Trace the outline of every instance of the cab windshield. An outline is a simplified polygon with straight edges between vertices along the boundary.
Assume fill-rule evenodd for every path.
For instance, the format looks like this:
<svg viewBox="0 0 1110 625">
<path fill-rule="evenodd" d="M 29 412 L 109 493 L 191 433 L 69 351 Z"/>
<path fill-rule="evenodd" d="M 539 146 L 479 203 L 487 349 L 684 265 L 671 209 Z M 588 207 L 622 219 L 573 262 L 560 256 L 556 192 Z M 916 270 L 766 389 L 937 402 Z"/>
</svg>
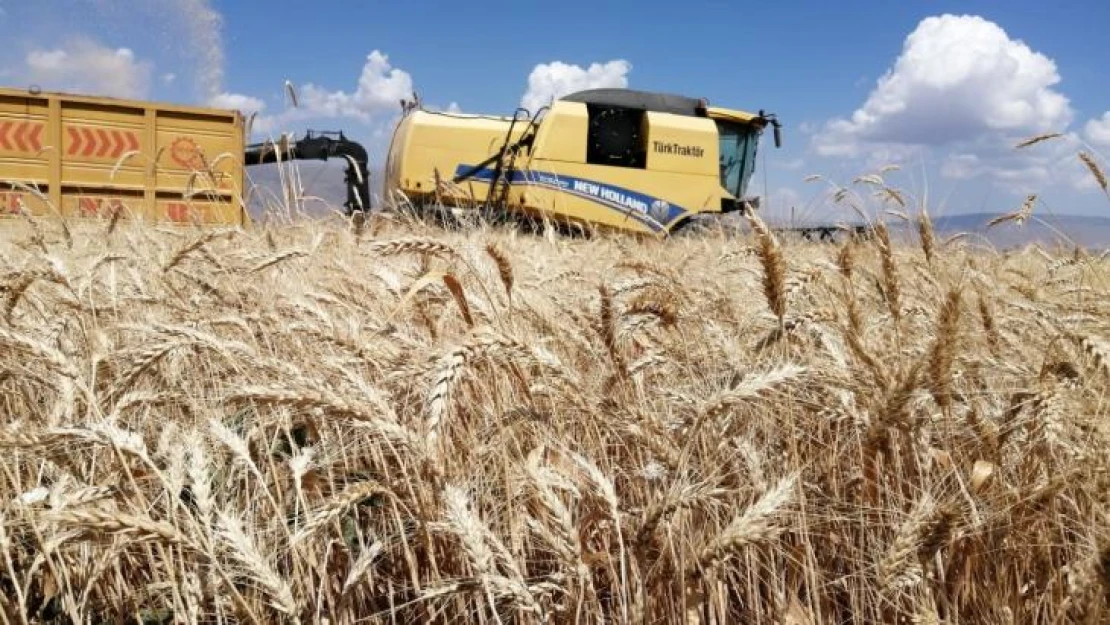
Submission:
<svg viewBox="0 0 1110 625">
<path fill-rule="evenodd" d="M 738 198 L 742 197 L 755 168 L 756 154 L 760 134 L 757 127 L 717 119 L 719 138 L 719 159 L 721 184 L 730 193 Z"/>
</svg>

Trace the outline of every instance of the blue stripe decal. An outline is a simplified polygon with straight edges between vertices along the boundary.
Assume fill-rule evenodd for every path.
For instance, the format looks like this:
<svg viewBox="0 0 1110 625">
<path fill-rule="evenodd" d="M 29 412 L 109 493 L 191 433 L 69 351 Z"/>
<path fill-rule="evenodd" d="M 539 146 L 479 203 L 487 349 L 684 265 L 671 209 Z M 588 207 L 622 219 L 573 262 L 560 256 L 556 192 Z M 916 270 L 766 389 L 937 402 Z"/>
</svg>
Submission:
<svg viewBox="0 0 1110 625">
<path fill-rule="evenodd" d="M 511 178 L 512 183 L 551 189 L 568 193 L 604 206 L 632 218 L 654 230 L 659 231 L 689 211 L 665 200 L 617 186 L 597 182 L 592 180 L 532 170 L 525 171 L 515 170 Z M 470 177 L 489 183 L 493 177 L 493 168 L 482 168 Z M 456 167 L 455 176 L 460 175 L 470 170 L 473 166 L 461 164 Z"/>
</svg>

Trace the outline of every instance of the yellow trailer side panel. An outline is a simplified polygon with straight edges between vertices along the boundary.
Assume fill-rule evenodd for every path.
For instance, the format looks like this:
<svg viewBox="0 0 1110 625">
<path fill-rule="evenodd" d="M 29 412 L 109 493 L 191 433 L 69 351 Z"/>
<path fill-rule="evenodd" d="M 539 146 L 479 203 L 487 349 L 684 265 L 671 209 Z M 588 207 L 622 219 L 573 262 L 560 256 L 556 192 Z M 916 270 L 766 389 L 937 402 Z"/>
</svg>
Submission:
<svg viewBox="0 0 1110 625">
<path fill-rule="evenodd" d="M 238 111 L 172 105 L 155 102 L 0 89 L 0 213 L 8 213 L 22 205 L 35 214 L 57 213 L 78 218 L 109 215 L 124 207 L 123 217 L 162 221 L 244 224 L 248 218 L 242 202 L 244 123 Z"/>
<path fill-rule="evenodd" d="M 22 180 L 44 180 L 49 177 L 49 155 L 43 150 L 47 143 L 47 128 L 49 113 L 47 100 L 10 97 L 0 93 L 0 172 L 4 172 L 5 177 Z"/>
<path fill-rule="evenodd" d="M 145 198 L 140 195 L 105 192 L 97 193 L 67 193 L 63 195 L 62 204 L 62 214 L 68 218 L 111 218 L 117 211 L 121 219 L 132 219 L 141 217 L 149 219 L 145 206 Z"/>
<path fill-rule="evenodd" d="M 224 120 L 196 115 L 181 115 L 162 113 L 157 116 L 157 135 L 155 153 L 160 155 L 157 170 L 157 183 L 160 189 L 170 189 L 182 191 L 188 188 L 224 193 L 239 193 L 241 185 L 235 183 L 237 162 L 242 163 L 242 140 Z M 212 171 L 214 176 L 202 175 Z"/>
<path fill-rule="evenodd" d="M 142 190 L 145 184 L 142 156 L 150 150 L 143 145 L 144 108 L 121 108 L 63 102 L 61 108 L 62 136 L 62 180 L 64 186 Z"/>
<path fill-rule="evenodd" d="M 19 214 L 21 210 L 26 210 L 34 214 L 48 214 L 50 210 L 47 200 L 38 194 L 27 192 L 22 190 L 0 189 L 0 215 L 6 216 Z"/>
<path fill-rule="evenodd" d="M 53 206 L 44 195 L 23 190 L 0 190 L 0 215 L 11 216 L 25 210 L 34 215 L 59 214 L 68 219 L 111 219 L 117 212 L 121 220 L 141 219 L 151 221 L 182 223 L 225 224 L 239 223 L 238 208 L 229 202 L 171 199 L 158 199 L 151 210 L 142 195 L 105 192 L 64 193 L 59 211 L 55 211 Z"/>
</svg>

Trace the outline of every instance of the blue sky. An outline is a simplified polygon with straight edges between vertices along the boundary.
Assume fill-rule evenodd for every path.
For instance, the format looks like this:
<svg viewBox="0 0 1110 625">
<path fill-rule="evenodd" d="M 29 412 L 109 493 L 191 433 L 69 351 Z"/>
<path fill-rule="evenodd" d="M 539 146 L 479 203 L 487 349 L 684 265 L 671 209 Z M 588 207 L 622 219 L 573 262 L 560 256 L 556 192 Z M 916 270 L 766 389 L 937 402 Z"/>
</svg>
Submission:
<svg viewBox="0 0 1110 625">
<path fill-rule="evenodd" d="M 524 101 L 537 102 L 572 89 L 601 85 L 667 91 L 702 97 L 722 106 L 776 112 L 785 125 L 785 147 L 775 151 L 768 140 L 752 192 L 770 195 L 770 209 L 781 214 L 793 205 L 801 217 L 816 219 L 847 214 L 828 205 L 829 184 L 805 179 L 817 173 L 842 184 L 890 163 L 902 168 L 885 174 L 890 184 L 921 200 L 926 189 L 933 214 L 1014 210 L 1030 192 L 1040 194 L 1039 212 L 1110 215 L 1110 201 L 1075 156 L 1086 149 L 1106 167 L 1110 149 L 1110 53 L 1100 37 L 1110 20 L 1109 3 L 981 2 L 806 2 L 778 3 L 700 2 L 607 2 L 515 3 L 506 11 L 488 4 L 396 2 L 233 2 L 229 0 L 0 0 L 0 83 L 235 107 L 258 112 L 256 133 L 343 128 L 380 159 L 399 108 L 397 98 L 414 87 L 428 106 L 507 114 Z M 1020 138 L 1046 131 L 1066 133 L 1061 138 L 1022 150 L 1012 149 Z M 281 89 L 285 79 L 297 86 L 301 108 L 292 110 Z M 881 205 L 867 197 L 870 210 Z"/>
</svg>

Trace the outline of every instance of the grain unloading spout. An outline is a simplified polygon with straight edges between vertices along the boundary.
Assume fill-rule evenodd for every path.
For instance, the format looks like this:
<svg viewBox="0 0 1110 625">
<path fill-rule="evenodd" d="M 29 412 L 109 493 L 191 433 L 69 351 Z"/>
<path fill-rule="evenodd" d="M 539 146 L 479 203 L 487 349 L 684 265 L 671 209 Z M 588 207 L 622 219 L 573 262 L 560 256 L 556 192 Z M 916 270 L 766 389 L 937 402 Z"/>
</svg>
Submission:
<svg viewBox="0 0 1110 625">
<path fill-rule="evenodd" d="M 244 152 L 244 162 L 247 166 L 291 160 L 327 160 L 333 157 L 346 159 L 347 164 L 345 179 L 347 186 L 347 200 L 344 204 L 345 214 L 349 216 L 355 212 L 368 212 L 371 208 L 369 189 L 368 154 L 362 145 L 345 137 L 342 132 L 322 132 L 308 131 L 304 138 L 293 140 L 283 140 L 276 144 L 270 141 L 248 145 Z"/>
</svg>

